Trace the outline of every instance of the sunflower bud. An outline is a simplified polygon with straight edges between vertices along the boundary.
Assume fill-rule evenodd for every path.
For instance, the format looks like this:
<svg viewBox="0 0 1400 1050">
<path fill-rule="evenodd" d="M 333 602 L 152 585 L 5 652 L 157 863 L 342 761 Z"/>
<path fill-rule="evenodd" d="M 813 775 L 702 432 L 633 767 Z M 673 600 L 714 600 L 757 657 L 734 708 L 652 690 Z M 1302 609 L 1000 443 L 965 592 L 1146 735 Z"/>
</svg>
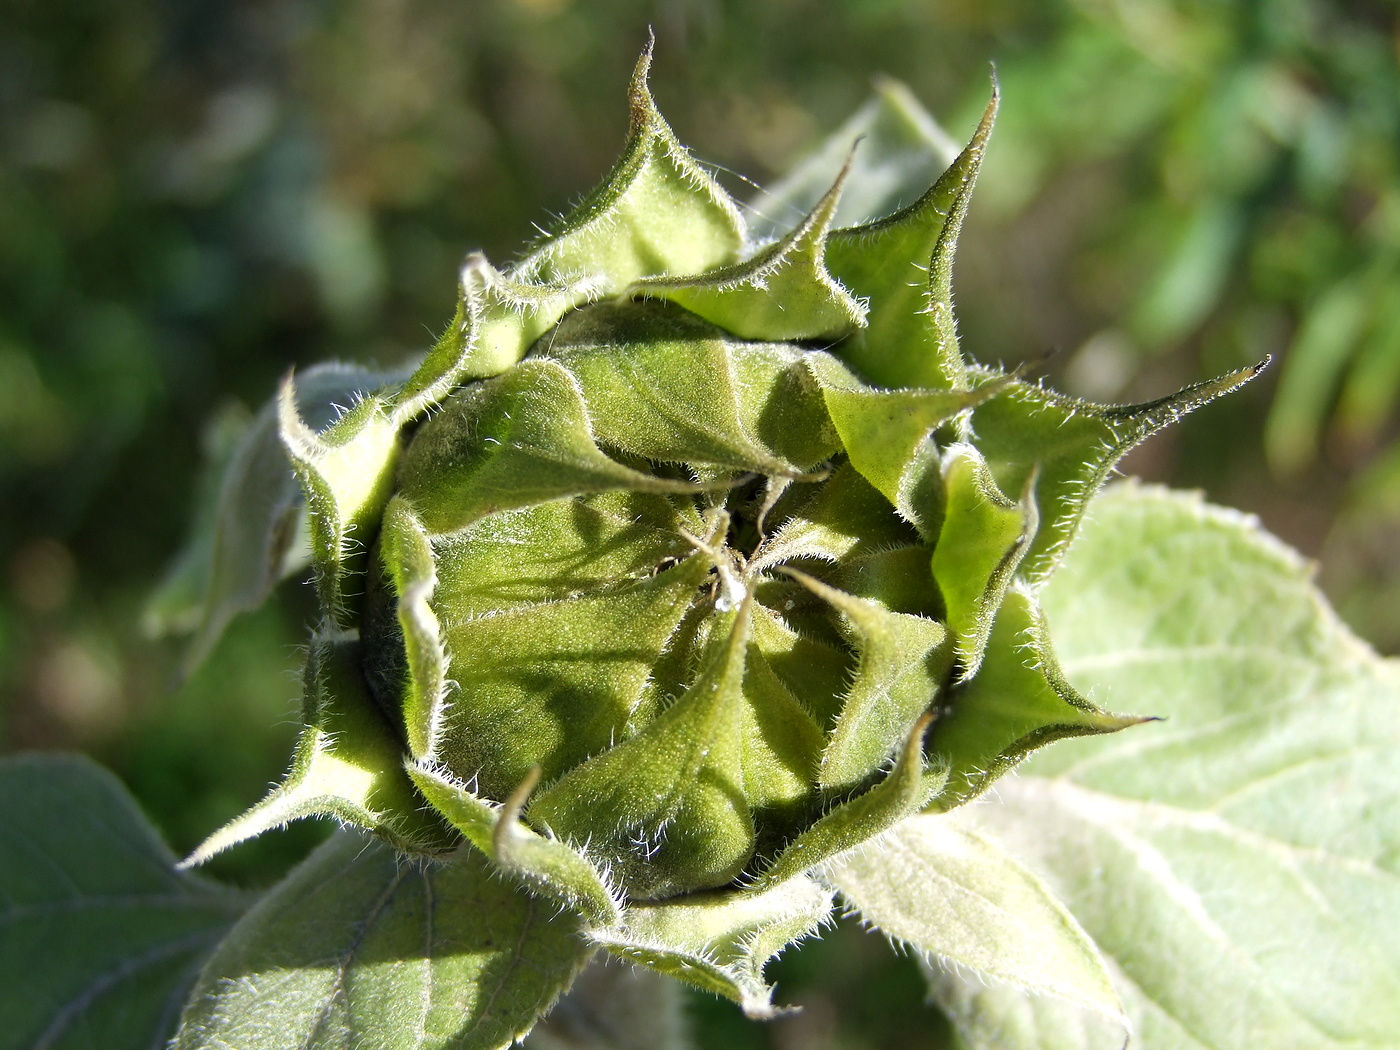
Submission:
<svg viewBox="0 0 1400 1050">
<path fill-rule="evenodd" d="M 667 926 L 657 903 L 708 889 L 753 903 L 783 944 L 819 922 L 831 898 L 803 873 L 917 811 L 961 804 L 1032 750 L 1060 737 L 1113 731 L 1140 719 L 1099 711 L 1059 675 L 1034 595 L 1073 535 L 1088 500 L 1121 454 L 1157 428 L 1250 377 L 1243 371 L 1140 407 L 1089 405 L 962 359 L 951 310 L 951 259 L 998 105 L 994 96 L 971 142 L 924 195 L 898 213 L 852 228 L 832 224 L 851 163 L 803 220 L 775 240 L 756 244 L 734 201 L 677 143 L 646 90 L 647 54 L 632 81 L 630 141 L 610 177 L 517 264 L 504 271 L 473 255 L 462 270 L 458 316 L 409 378 L 339 391 L 354 404 L 324 430 L 307 424 L 309 381 L 285 383 L 275 427 L 301 485 L 324 616 L 307 665 L 307 729 L 286 782 L 258 807 L 210 840 L 195 859 L 293 817 L 328 813 L 375 831 L 408 852 L 439 852 L 463 837 L 508 871 L 589 917 L 600 944 L 690 979 L 726 964 L 723 946 L 761 942 L 742 922 L 688 954 L 643 931 Z"/>
</svg>

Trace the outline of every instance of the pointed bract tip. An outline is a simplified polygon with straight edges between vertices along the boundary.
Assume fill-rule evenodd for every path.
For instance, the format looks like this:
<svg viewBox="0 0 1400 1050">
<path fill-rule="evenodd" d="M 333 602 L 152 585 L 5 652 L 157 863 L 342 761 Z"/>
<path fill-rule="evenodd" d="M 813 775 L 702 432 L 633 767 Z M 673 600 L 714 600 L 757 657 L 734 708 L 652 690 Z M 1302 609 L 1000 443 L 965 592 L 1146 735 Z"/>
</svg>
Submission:
<svg viewBox="0 0 1400 1050">
<path fill-rule="evenodd" d="M 852 143 L 842 167 L 823 201 L 818 207 L 819 210 L 827 199 L 831 199 L 831 209 L 833 216 L 841 194 L 853 168 L 856 155 L 866 136 L 861 134 Z"/>
<path fill-rule="evenodd" d="M 484 283 L 492 270 L 492 266 L 484 253 L 480 251 L 472 251 L 465 256 L 459 269 L 459 282 L 464 292 L 479 283 Z"/>
<path fill-rule="evenodd" d="M 655 107 L 649 90 L 648 82 L 655 42 L 654 32 L 649 26 L 647 41 L 637 61 L 629 86 L 629 99 L 631 107 L 631 120 L 633 133 L 646 126 Z"/>
<path fill-rule="evenodd" d="M 542 773 L 540 765 L 534 765 L 522 781 L 511 794 L 503 806 L 502 815 L 503 821 L 517 819 L 523 810 L 528 799 L 540 782 Z"/>
<path fill-rule="evenodd" d="M 1258 362 L 1226 373 L 1214 379 L 1195 384 L 1184 389 L 1178 396 L 1200 393 L 1199 403 L 1204 403 L 1222 395 L 1236 390 L 1257 378 L 1271 364 L 1272 354 Z"/>
<path fill-rule="evenodd" d="M 999 83 L 993 72 L 991 94 L 969 146 L 984 146 L 991 135 L 999 109 L 1001 95 Z"/>
<path fill-rule="evenodd" d="M 918 747 L 922 747 L 923 738 L 937 717 L 934 711 L 927 711 L 916 722 L 910 732 L 911 750 L 916 740 Z"/>
<path fill-rule="evenodd" d="M 741 1002 L 741 1010 L 747 1019 L 755 1021 L 770 1021 L 800 1013 L 802 1009 L 798 1006 L 777 1006 L 767 999 L 756 997 Z"/>
<path fill-rule="evenodd" d="M 279 385 L 278 396 L 278 425 L 279 435 L 285 447 L 295 458 L 310 459 L 317 450 L 317 435 L 302 419 L 297 403 L 294 370 L 288 370 Z"/>
<path fill-rule="evenodd" d="M 514 834 L 526 803 L 538 784 L 541 776 L 541 768 L 536 764 L 511 794 L 501 808 L 499 817 L 492 831 L 492 844 L 498 855 L 504 856 L 507 852 L 510 836 Z"/>
<path fill-rule="evenodd" d="M 809 237 L 819 243 L 824 241 L 834 222 L 844 188 L 852 170 L 856 153 L 865 136 L 861 135 L 852 143 L 842 167 L 830 187 L 799 226 L 789 234 L 787 241 L 795 243 Z"/>
</svg>

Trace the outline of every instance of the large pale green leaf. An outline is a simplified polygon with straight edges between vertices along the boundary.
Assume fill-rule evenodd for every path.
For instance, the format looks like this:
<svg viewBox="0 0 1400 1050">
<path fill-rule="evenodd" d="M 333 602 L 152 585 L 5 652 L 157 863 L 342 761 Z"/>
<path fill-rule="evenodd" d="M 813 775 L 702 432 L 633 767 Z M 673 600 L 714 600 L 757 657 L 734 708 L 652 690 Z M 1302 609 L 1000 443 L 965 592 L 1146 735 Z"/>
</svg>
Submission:
<svg viewBox="0 0 1400 1050">
<path fill-rule="evenodd" d="M 1121 1009 L 1109 976 L 1091 940 L 1043 883 L 1003 850 L 946 816 L 913 816 L 876 841 L 826 863 L 819 871 L 866 920 L 942 969 L 1059 1000 L 1111 1020 L 1121 1019 Z"/>
<path fill-rule="evenodd" d="M 175 859 L 114 776 L 80 756 L 32 754 L 9 757 L 0 763 L 0 1049 L 87 1050 L 145 1050 L 162 1045 L 170 1034 L 186 992 L 206 957 L 252 898 L 176 870 Z"/>
<path fill-rule="evenodd" d="M 321 847 L 245 916 L 206 965 L 182 1020 L 175 1050 L 284 1050 L 288 1047 L 392 1050 L 498 1050 L 524 1034 L 565 989 L 592 953 L 570 917 L 492 872 L 489 862 L 474 850 L 462 850 L 447 864 L 414 865 L 384 846 L 354 833 L 341 833 Z"/>
<path fill-rule="evenodd" d="M 1067 999 L 1048 994 L 1030 993 L 1016 985 L 986 981 L 921 959 L 932 1002 L 938 1005 L 954 1023 L 957 1050 L 1124 1050 L 1138 1045 L 1128 1037 L 1127 1020 L 1121 1015 L 1112 1017 Z"/>
<path fill-rule="evenodd" d="M 1056 744 L 998 787 L 999 802 L 970 808 L 969 814 L 1042 872 L 1110 960 L 1143 1050 L 1400 1047 L 1400 666 L 1376 657 L 1343 627 L 1310 584 L 1306 564 L 1244 517 L 1165 490 L 1123 486 L 1104 494 L 1076 547 L 1043 596 L 1065 672 L 1097 699 L 1159 713 L 1165 720 L 1118 736 Z"/>
</svg>

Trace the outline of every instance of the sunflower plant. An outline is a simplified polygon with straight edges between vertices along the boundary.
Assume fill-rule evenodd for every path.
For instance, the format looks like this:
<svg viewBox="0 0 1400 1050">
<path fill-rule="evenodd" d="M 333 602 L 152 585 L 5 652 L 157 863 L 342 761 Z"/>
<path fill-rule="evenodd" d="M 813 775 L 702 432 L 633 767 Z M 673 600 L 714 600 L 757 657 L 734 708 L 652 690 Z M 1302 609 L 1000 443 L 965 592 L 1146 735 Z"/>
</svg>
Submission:
<svg viewBox="0 0 1400 1050">
<path fill-rule="evenodd" d="M 749 1018 L 766 1021 L 800 1005 L 776 999 L 764 968 L 846 908 L 924 961 L 932 995 L 965 1047 L 1196 1046 L 1396 1045 L 1383 1007 L 1399 944 L 1347 908 L 1397 902 L 1395 818 L 1361 817 L 1353 803 L 1397 782 L 1359 743 L 1395 736 L 1395 670 L 1349 637 L 1310 590 L 1298 560 L 1237 515 L 1143 486 L 1099 490 L 1127 449 L 1259 372 L 1254 365 L 1142 405 L 1093 405 L 963 355 L 951 305 L 953 255 L 999 104 L 995 92 L 968 144 L 905 204 L 898 193 L 940 143 L 906 92 L 891 84 L 823 153 L 747 211 L 677 141 L 648 92 L 649 49 L 630 82 L 630 136 L 604 182 L 507 267 L 467 256 L 454 317 L 423 359 L 394 374 L 332 364 L 290 375 L 223 465 L 217 500 L 158 608 L 195 624 L 191 663 L 206 655 L 233 614 L 261 603 L 285 574 L 310 563 L 321 608 L 305 653 L 303 732 L 283 781 L 177 867 L 101 773 L 74 760 L 14 759 L 4 768 L 10 805 L 42 778 L 49 801 L 23 810 L 39 829 L 91 824 L 48 860 L 66 871 L 104 833 L 142 920 L 98 909 L 114 931 L 74 924 L 67 959 L 10 1013 L 25 1046 L 73 1046 L 100 1029 L 174 1032 L 172 1047 L 505 1047 L 531 1033 L 539 1046 L 685 1045 L 674 982 L 732 1000 Z M 342 829 L 257 900 L 224 890 L 187 870 L 251 837 L 316 816 Z M 1360 986 L 1371 1012 L 1326 1011 L 1329 998 L 1297 983 L 1304 952 L 1274 940 L 1230 893 L 1268 902 L 1311 901 L 1279 922 L 1307 925 L 1314 949 L 1375 961 Z M 10 899 L 105 899 L 100 885 L 18 882 Z M 1225 945 L 1222 981 L 1184 990 Z M 576 1034 L 579 1013 L 601 1019 L 613 1042 Z M 1343 766 L 1298 779 L 1296 769 L 1338 754 Z"/>
</svg>

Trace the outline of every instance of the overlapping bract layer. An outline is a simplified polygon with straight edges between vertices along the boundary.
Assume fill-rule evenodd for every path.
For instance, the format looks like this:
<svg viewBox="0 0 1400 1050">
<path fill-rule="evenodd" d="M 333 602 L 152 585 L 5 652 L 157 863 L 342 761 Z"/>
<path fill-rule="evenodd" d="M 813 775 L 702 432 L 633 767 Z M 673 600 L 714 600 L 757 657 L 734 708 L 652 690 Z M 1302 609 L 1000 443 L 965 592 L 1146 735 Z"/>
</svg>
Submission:
<svg viewBox="0 0 1400 1050">
<path fill-rule="evenodd" d="M 209 841 L 195 859 L 294 817 L 324 812 L 380 833 L 402 849 L 434 853 L 459 834 L 503 868 L 585 916 L 596 942 L 621 955 L 736 997 L 755 1015 L 769 1010 L 763 961 L 825 919 L 831 898 L 806 872 L 922 809 L 963 803 L 1031 750 L 1060 737 L 1114 731 L 1139 719 L 1103 713 L 1075 692 L 1058 672 L 1034 594 L 1071 538 L 1087 502 L 1123 451 L 1174 418 L 1251 377 L 1242 371 L 1147 405 L 1105 408 L 1062 397 L 1015 377 L 963 364 L 950 304 L 952 255 L 996 110 L 994 99 L 972 141 L 928 192 L 902 211 L 856 228 L 831 229 L 846 172 L 796 227 L 769 244 L 751 244 L 738 206 L 678 144 L 647 93 L 645 55 L 632 84 L 632 131 L 623 157 L 603 185 L 520 262 L 503 273 L 476 255 L 463 267 L 459 313 L 411 378 L 360 393 L 339 421 L 319 432 L 306 425 L 290 378 L 279 402 L 280 435 L 303 489 L 325 620 L 311 649 L 306 730 L 290 776 L 267 800 Z"/>
</svg>

